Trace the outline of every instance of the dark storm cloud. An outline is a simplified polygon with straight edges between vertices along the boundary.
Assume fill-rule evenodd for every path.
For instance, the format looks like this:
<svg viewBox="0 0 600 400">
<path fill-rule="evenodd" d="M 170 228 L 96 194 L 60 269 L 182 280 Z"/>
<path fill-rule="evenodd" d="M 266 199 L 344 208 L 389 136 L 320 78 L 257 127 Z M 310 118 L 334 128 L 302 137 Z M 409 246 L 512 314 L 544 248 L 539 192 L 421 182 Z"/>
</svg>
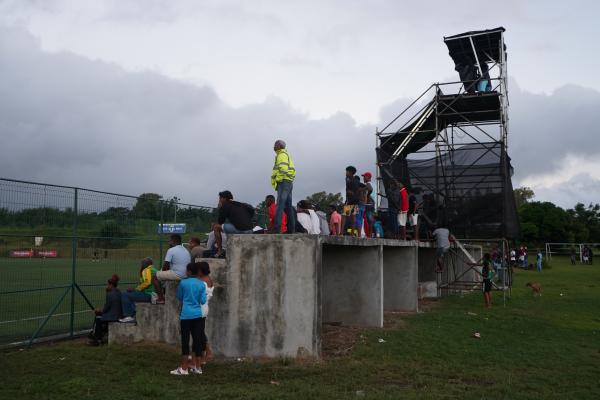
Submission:
<svg viewBox="0 0 600 400">
<path fill-rule="evenodd" d="M 213 204 L 217 191 L 227 188 L 246 201 L 257 202 L 271 191 L 269 178 L 273 160 L 272 144 L 277 137 L 285 139 L 299 169 L 296 193 L 305 195 L 322 190 L 338 191 L 342 189 L 344 167 L 351 162 L 364 169 L 372 162 L 373 127 L 358 127 L 349 115 L 342 113 L 320 120 L 310 120 L 277 98 L 269 98 L 263 103 L 235 109 L 223 104 L 211 88 L 188 85 L 151 72 L 131 73 L 113 65 L 65 53 L 51 54 L 41 51 L 38 41 L 24 31 L 3 29 L 0 39 L 0 130 L 3 144 L 0 148 L 0 169 L 2 176 L 95 188 L 132 194 L 150 191 L 179 196 L 186 202 Z"/>
</svg>

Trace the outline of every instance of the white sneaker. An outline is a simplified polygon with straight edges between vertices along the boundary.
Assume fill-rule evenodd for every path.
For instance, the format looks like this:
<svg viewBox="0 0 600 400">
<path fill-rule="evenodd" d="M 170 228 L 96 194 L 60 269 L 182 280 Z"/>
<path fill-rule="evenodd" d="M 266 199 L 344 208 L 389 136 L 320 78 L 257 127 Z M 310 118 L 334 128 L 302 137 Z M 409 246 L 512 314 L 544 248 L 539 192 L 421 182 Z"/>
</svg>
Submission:
<svg viewBox="0 0 600 400">
<path fill-rule="evenodd" d="M 170 371 L 170 374 L 173 375 L 181 376 L 184 375 L 189 375 L 189 374 L 188 370 L 185 370 L 180 367 L 179 367 L 174 370 Z"/>
<path fill-rule="evenodd" d="M 151 295 L 151 304 L 156 304 L 157 300 L 158 300 L 158 296 L 156 292 L 152 292 Z"/>
<path fill-rule="evenodd" d="M 193 374 L 197 374 L 201 375 L 203 372 L 201 368 L 199 367 L 192 367 L 188 370 Z"/>
<path fill-rule="evenodd" d="M 129 316 L 119 319 L 119 322 L 122 323 L 131 323 L 136 322 L 135 318 L 131 316 Z"/>
</svg>

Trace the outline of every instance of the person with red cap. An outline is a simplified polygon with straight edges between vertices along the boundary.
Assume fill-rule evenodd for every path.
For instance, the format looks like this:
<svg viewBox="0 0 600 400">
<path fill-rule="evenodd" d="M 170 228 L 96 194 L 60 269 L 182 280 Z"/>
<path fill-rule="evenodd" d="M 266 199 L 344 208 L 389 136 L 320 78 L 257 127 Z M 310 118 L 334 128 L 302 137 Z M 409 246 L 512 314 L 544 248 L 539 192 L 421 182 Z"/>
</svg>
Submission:
<svg viewBox="0 0 600 400">
<path fill-rule="evenodd" d="M 371 183 L 372 175 L 370 172 L 366 172 L 362 175 L 364 184 L 367 190 L 366 218 L 368 223 L 368 232 L 366 232 L 368 237 L 374 237 L 373 228 L 375 220 L 375 196 L 372 184 Z"/>
</svg>

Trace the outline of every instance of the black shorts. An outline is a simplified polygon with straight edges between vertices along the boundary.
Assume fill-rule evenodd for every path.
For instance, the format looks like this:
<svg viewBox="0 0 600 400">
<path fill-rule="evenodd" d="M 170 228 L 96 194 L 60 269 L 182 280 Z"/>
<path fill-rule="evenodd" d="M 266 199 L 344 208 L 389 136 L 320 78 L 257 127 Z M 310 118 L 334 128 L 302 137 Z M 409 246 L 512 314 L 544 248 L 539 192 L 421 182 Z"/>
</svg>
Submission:
<svg viewBox="0 0 600 400">
<path fill-rule="evenodd" d="M 492 283 L 490 279 L 484 279 L 483 282 L 483 292 L 491 292 L 492 288 Z"/>
</svg>

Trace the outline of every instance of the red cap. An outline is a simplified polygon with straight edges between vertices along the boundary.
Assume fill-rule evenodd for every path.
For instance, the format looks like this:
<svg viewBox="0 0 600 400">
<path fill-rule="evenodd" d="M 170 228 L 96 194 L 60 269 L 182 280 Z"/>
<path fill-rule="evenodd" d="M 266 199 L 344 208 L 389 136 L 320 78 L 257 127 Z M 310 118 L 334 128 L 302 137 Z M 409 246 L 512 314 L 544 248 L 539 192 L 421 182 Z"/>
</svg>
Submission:
<svg viewBox="0 0 600 400">
<path fill-rule="evenodd" d="M 373 175 L 369 172 L 365 172 L 365 173 L 361 175 L 364 177 L 371 178 L 372 176 Z"/>
</svg>

